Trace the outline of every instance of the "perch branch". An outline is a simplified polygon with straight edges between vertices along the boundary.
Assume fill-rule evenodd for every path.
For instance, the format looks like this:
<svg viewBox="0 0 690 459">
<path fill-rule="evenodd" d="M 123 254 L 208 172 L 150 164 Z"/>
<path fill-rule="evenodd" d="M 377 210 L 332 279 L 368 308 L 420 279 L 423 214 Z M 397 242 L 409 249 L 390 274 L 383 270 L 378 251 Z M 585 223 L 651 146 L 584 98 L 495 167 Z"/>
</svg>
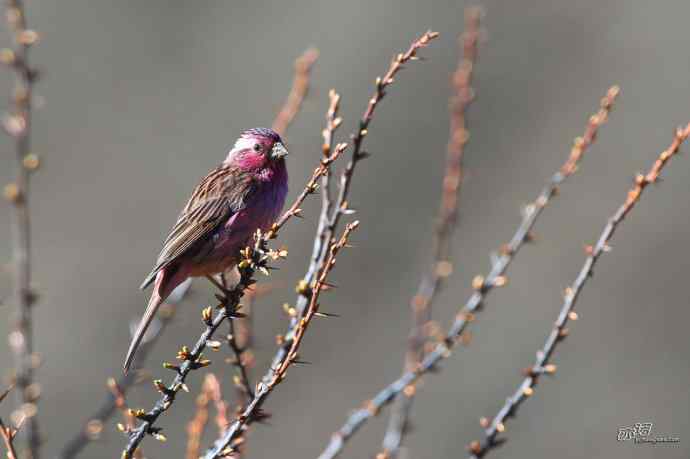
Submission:
<svg viewBox="0 0 690 459">
<path fill-rule="evenodd" d="M 305 51 L 302 55 L 295 60 L 294 67 L 294 77 L 292 87 L 284 104 L 273 122 L 272 129 L 283 136 L 299 111 L 302 104 L 309 90 L 310 82 L 310 76 L 312 68 L 318 58 L 319 54 L 318 49 L 310 48 Z"/>
<path fill-rule="evenodd" d="M 473 459 L 482 457 L 503 442 L 496 439 L 498 434 L 505 431 L 505 423 L 508 418 L 515 416 L 517 409 L 528 397 L 532 395 L 541 375 L 554 373 L 557 367 L 549 362 L 558 345 L 567 336 L 569 331 L 566 325 L 577 318 L 574 308 L 577 300 L 588 279 L 593 276 L 593 268 L 602 254 L 610 251 L 609 243 L 618 227 L 637 203 L 648 185 L 656 183 L 662 170 L 672 157 L 677 154 L 681 145 L 690 134 L 690 123 L 684 128 L 678 128 L 670 146 L 662 152 L 646 174 L 638 174 L 635 178 L 634 186 L 627 194 L 625 201 L 609 219 L 596 243 L 585 248 L 588 257 L 572 285 L 565 289 L 563 304 L 557 319 L 542 348 L 538 350 L 534 364 L 525 370 L 526 376 L 512 395 L 508 398 L 503 406 L 491 421 L 484 419 L 480 421 L 485 430 L 483 440 L 471 442 L 468 448 Z"/>
<path fill-rule="evenodd" d="M 16 403 L 27 419 L 25 428 L 20 432 L 18 441 L 28 458 L 39 459 L 41 442 L 36 414 L 36 409 L 40 388 L 34 380 L 35 365 L 32 314 L 32 307 L 37 297 L 31 286 L 31 234 L 29 204 L 29 175 L 39 167 L 39 159 L 31 150 L 32 105 L 33 87 L 38 78 L 38 72 L 29 65 L 29 49 L 38 42 L 38 34 L 27 27 L 24 4 L 23 0 L 6 0 L 5 16 L 12 35 L 14 48 L 0 50 L 0 61 L 13 69 L 16 75 L 12 100 L 13 106 L 3 121 L 4 130 L 14 139 L 17 162 L 16 180 L 4 188 L 4 196 L 14 205 L 13 233 L 14 300 L 16 307 L 15 323 L 9 339 L 15 362 Z"/>
<path fill-rule="evenodd" d="M 341 428 L 333 434 L 329 443 L 318 459 L 328 459 L 337 457 L 342 451 L 346 443 L 366 421 L 377 415 L 380 410 L 394 399 L 401 392 L 412 385 L 422 376 L 436 367 L 440 361 L 450 356 L 452 348 L 460 341 L 464 342 L 468 336 L 464 332 L 482 305 L 486 295 L 495 287 L 499 287 L 506 284 L 505 272 L 512 260 L 524 243 L 532 239 L 531 231 L 539 215 L 557 192 L 559 185 L 568 177 L 574 173 L 585 152 L 594 141 L 599 128 L 607 119 L 613 103 L 619 91 L 619 87 L 613 86 L 601 101 L 601 108 L 595 115 L 591 116 L 583 137 L 576 138 L 569 157 L 560 170 L 553 175 L 533 204 L 528 205 L 524 211 L 522 220 L 510 242 L 503 247 L 500 256 L 496 256 L 492 261 L 492 268 L 488 276 L 476 276 L 473 281 L 474 292 L 456 316 L 449 330 L 434 347 L 421 361 L 414 370 L 407 371 L 397 379 L 379 392 L 361 408 L 352 413 Z"/>
<path fill-rule="evenodd" d="M 242 316 L 238 311 L 241 299 L 247 288 L 255 283 L 254 276 L 256 271 L 268 273 L 267 263 L 268 259 L 282 258 L 287 251 L 274 251 L 267 248 L 268 242 L 276 237 L 280 229 L 293 217 L 301 213 L 300 206 L 305 199 L 316 191 L 317 182 L 344 150 L 347 145 L 339 144 L 329 158 L 323 158 L 305 187 L 287 211 L 274 223 L 269 231 L 264 234 L 257 233 L 253 247 L 248 247 L 241 252 L 243 257 L 238 266 L 240 278 L 236 286 L 229 290 L 225 296 L 220 298 L 219 311 L 214 317 L 211 307 L 205 308 L 202 312 L 202 318 L 206 328 L 191 350 L 184 345 L 178 353 L 178 358 L 184 362 L 179 366 L 167 363 L 163 365 L 177 373 L 174 379 L 167 387 L 159 380 L 154 381 L 154 386 L 163 394 L 151 410 L 135 410 L 136 417 L 143 422 L 135 429 L 128 432 L 129 440 L 122 455 L 123 459 L 131 458 L 133 453 L 146 435 L 150 434 L 161 440 L 166 439 L 154 425 L 158 417 L 172 405 L 179 390 L 188 390 L 185 381 L 190 371 L 209 365 L 209 361 L 202 357 L 201 353 L 208 345 L 216 331 L 224 320 Z"/>
<path fill-rule="evenodd" d="M 233 423 L 224 436 L 217 440 L 214 445 L 206 454 L 205 459 L 216 458 L 229 448 L 231 451 L 233 442 L 240 440 L 246 425 L 265 416 L 260 410 L 261 404 L 276 384 L 276 375 L 286 370 L 296 357 L 295 343 L 300 334 L 304 321 L 309 314 L 315 287 L 318 283 L 319 274 L 326 265 L 335 232 L 341 217 L 355 212 L 348 205 L 347 200 L 351 183 L 357 163 L 368 156 L 361 148 L 376 107 L 385 94 L 385 89 L 394 82 L 393 78 L 405 63 L 417 58 L 417 51 L 439 35 L 429 31 L 413 42 L 407 52 L 399 54 L 393 59 L 389 68 L 384 77 L 376 79 L 375 90 L 359 123 L 359 128 L 352 137 L 353 143 L 352 155 L 341 176 L 337 200 L 333 203 L 329 193 L 323 193 L 322 207 L 313 248 L 307 272 L 298 285 L 298 298 L 296 306 L 288 309 L 291 318 L 287 333 L 279 337 L 279 348 L 268 371 L 258 386 L 262 390 L 258 391 L 254 399 L 241 416 Z M 326 161 L 326 146 L 332 143 L 332 133 L 341 122 L 336 116 L 338 104 L 338 96 L 331 90 L 329 110 L 327 117 L 328 123 L 324 137 L 324 157 L 321 161 Z M 318 175 L 326 180 L 328 175 L 322 174 Z M 335 147 L 336 152 L 342 143 Z"/>
<path fill-rule="evenodd" d="M 477 6 L 465 10 L 465 31 L 461 39 L 462 57 L 451 79 L 454 90 L 449 102 L 450 121 L 446 160 L 445 174 L 442 183 L 442 193 L 433 238 L 432 261 L 427 272 L 422 277 L 410 304 L 412 321 L 404 363 L 404 371 L 411 371 L 416 367 L 423 356 L 423 350 L 427 337 L 424 326 L 431 320 L 433 302 L 443 285 L 444 279 L 451 274 L 450 247 L 452 237 L 456 227 L 460 189 L 463 177 L 462 161 L 466 142 L 469 138 L 465 118 L 465 111 L 474 98 L 473 90 L 471 86 L 474 66 L 477 56 L 477 45 L 479 40 L 481 11 Z M 396 458 L 407 429 L 415 392 L 411 385 L 395 402 L 392 408 L 381 451 L 377 458 Z"/>
</svg>

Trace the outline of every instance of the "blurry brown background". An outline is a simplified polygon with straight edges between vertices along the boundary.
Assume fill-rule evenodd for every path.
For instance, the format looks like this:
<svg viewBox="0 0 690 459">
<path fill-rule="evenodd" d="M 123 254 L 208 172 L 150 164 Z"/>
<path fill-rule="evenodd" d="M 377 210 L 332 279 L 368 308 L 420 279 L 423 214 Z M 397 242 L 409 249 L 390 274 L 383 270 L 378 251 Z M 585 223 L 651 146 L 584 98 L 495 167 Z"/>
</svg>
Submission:
<svg viewBox="0 0 690 459">
<path fill-rule="evenodd" d="M 348 411 L 399 374 L 408 323 L 408 302 L 429 252 L 431 219 L 436 210 L 447 131 L 448 78 L 457 61 L 456 36 L 462 29 L 463 2 L 375 1 L 220 2 L 34 0 L 27 2 L 29 22 L 44 38 L 31 57 L 47 74 L 37 89 L 47 103 L 35 116 L 35 150 L 45 161 L 33 184 L 35 281 L 43 297 L 36 310 L 36 345 L 46 359 L 37 376 L 44 386 L 39 418 L 46 437 L 45 458 L 55 451 L 104 397 L 106 377 L 119 374 L 128 339 L 128 322 L 143 310 L 147 294 L 136 289 L 154 261 L 162 239 L 197 179 L 222 159 L 241 129 L 269 124 L 290 88 L 293 59 L 309 44 L 320 48 L 311 97 L 288 134 L 292 195 L 301 187 L 317 158 L 329 87 L 343 95 L 344 136 L 364 108 L 375 76 L 382 74 L 391 56 L 428 28 L 441 32 L 441 38 L 422 54 L 428 59 L 405 69 L 378 111 L 365 144 L 373 156 L 358 169 L 352 201 L 363 224 L 355 237 L 356 249 L 344 253 L 333 277 L 341 287 L 326 297 L 322 307 L 343 317 L 316 323 L 306 340 L 302 356 L 314 364 L 294 369 L 265 407 L 274 415 L 269 424 L 251 428 L 247 457 L 315 458 Z M 582 245 L 593 240 L 630 185 L 633 174 L 646 168 L 671 139 L 673 128 L 690 120 L 690 66 L 687 1 L 606 0 L 501 2 L 486 1 L 488 41 L 482 45 L 476 77 L 478 98 L 468 114 L 471 132 L 459 231 L 454 244 L 456 271 L 435 308 L 435 316 L 445 324 L 468 295 L 472 276 L 487 269 L 489 253 L 508 239 L 519 219 L 519 205 L 535 197 L 543 182 L 562 162 L 610 83 L 620 83 L 623 93 L 597 143 L 537 227 L 538 243 L 525 249 L 509 271 L 509 285 L 491 295 L 474 329 L 474 343 L 445 362 L 443 371 L 424 380 L 414 411 L 414 431 L 407 440 L 409 458 L 463 458 L 465 444 L 479 435 L 478 417 L 493 415 L 516 384 L 557 314 L 563 288 L 574 278 L 583 260 Z M 507 428 L 508 442 L 495 457 L 684 458 L 690 451 L 688 248 L 690 244 L 690 158 L 683 154 L 664 174 L 665 181 L 647 194 L 613 240 L 613 251 L 601 260 L 577 307 L 581 317 L 557 355 L 558 375 L 545 380 Z M 289 225 L 282 237 L 291 255 L 274 277 L 286 285 L 261 300 L 256 309 L 258 364 L 255 375 L 264 370 L 285 321 L 279 305 L 294 298 L 292 286 L 306 267 L 318 198 L 304 208 L 308 220 Z M 197 281 L 183 308 L 147 363 L 157 377 L 170 377 L 159 365 L 200 333 L 199 309 L 212 298 L 208 283 Z M 183 457 L 184 424 L 192 414 L 193 396 L 184 394 L 160 423 L 170 440 L 164 445 L 150 439 L 143 446 L 148 458 Z M 639 421 L 654 421 L 654 434 L 680 436 L 681 444 L 652 446 L 616 442 L 617 428 Z M 378 448 L 387 416 L 383 415 L 358 435 L 343 457 L 371 457 Z M 102 441 L 88 448 L 82 458 L 116 458 L 125 441 L 110 425 Z M 10 141 L 2 137 L 0 183 L 11 180 L 14 157 Z M 146 384 L 129 397 L 134 406 L 150 406 L 157 394 Z M 0 334 L 6 337 L 12 306 L 0 306 Z M 9 235 L 10 208 L 0 207 L 0 234 Z M 5 340 L 1 341 L 0 366 L 6 374 L 11 364 Z M 0 94 L 10 94 L 10 75 L 0 72 Z M 9 236 L 0 246 L 0 261 L 10 259 Z M 9 294 L 10 278 L 2 273 L 0 295 Z M 200 387 L 201 372 L 188 379 L 193 391 Z M 214 372 L 222 368 L 221 356 L 215 356 Z M 223 382 L 231 393 L 228 368 Z"/>
</svg>

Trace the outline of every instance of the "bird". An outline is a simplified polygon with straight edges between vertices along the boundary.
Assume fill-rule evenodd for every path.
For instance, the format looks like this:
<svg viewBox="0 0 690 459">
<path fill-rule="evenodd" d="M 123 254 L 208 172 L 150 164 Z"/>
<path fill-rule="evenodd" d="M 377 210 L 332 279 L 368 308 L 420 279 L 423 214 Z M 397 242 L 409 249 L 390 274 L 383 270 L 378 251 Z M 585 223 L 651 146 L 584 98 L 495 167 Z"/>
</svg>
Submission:
<svg viewBox="0 0 690 459">
<path fill-rule="evenodd" d="M 164 242 L 154 267 L 141 285 L 142 291 L 153 283 L 153 290 L 144 313 L 133 335 L 123 366 L 124 374 L 128 372 L 144 335 L 160 306 L 177 286 L 191 277 L 206 277 L 213 282 L 213 276 L 235 267 L 240 260 L 240 251 L 247 246 L 257 229 L 268 230 L 278 217 L 283 208 L 288 191 L 288 177 L 285 159 L 289 152 L 279 134 L 269 128 L 254 128 L 243 131 L 223 162 L 207 174 L 195 188 Z"/>
</svg>

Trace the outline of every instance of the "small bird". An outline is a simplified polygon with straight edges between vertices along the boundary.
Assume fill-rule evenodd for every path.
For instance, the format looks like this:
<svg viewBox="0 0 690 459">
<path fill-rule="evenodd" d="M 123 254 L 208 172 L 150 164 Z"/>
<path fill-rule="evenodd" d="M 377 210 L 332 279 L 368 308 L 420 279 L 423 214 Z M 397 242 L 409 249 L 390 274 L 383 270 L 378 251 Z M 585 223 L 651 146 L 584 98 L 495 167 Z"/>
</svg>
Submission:
<svg viewBox="0 0 690 459">
<path fill-rule="evenodd" d="M 165 241 L 154 268 L 141 285 L 143 290 L 154 281 L 154 288 L 146 309 L 133 337 L 124 364 L 124 373 L 129 370 L 138 347 L 157 310 L 176 287 L 190 277 L 206 277 L 213 280 L 212 276 L 232 268 L 238 263 L 241 249 L 248 245 L 257 229 L 267 230 L 278 217 L 284 205 L 288 189 L 287 185 L 288 179 L 285 158 L 288 152 L 279 134 L 268 128 L 254 128 L 243 132 L 223 162 L 204 177 L 194 190 Z"/>
</svg>

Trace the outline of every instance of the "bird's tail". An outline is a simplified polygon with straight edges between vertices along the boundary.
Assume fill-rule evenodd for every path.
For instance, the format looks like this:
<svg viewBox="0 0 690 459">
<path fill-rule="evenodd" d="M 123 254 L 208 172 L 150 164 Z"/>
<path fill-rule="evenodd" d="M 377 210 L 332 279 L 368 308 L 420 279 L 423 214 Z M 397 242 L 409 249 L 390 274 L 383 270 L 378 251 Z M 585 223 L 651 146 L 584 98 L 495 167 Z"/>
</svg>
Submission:
<svg viewBox="0 0 690 459">
<path fill-rule="evenodd" d="M 135 354 L 140 345 L 143 338 L 158 309 L 165 299 L 159 293 L 158 288 L 155 288 L 152 294 L 145 311 L 138 325 L 133 337 L 127 353 L 123 368 L 125 374 L 128 372 L 134 359 Z"/>
</svg>

